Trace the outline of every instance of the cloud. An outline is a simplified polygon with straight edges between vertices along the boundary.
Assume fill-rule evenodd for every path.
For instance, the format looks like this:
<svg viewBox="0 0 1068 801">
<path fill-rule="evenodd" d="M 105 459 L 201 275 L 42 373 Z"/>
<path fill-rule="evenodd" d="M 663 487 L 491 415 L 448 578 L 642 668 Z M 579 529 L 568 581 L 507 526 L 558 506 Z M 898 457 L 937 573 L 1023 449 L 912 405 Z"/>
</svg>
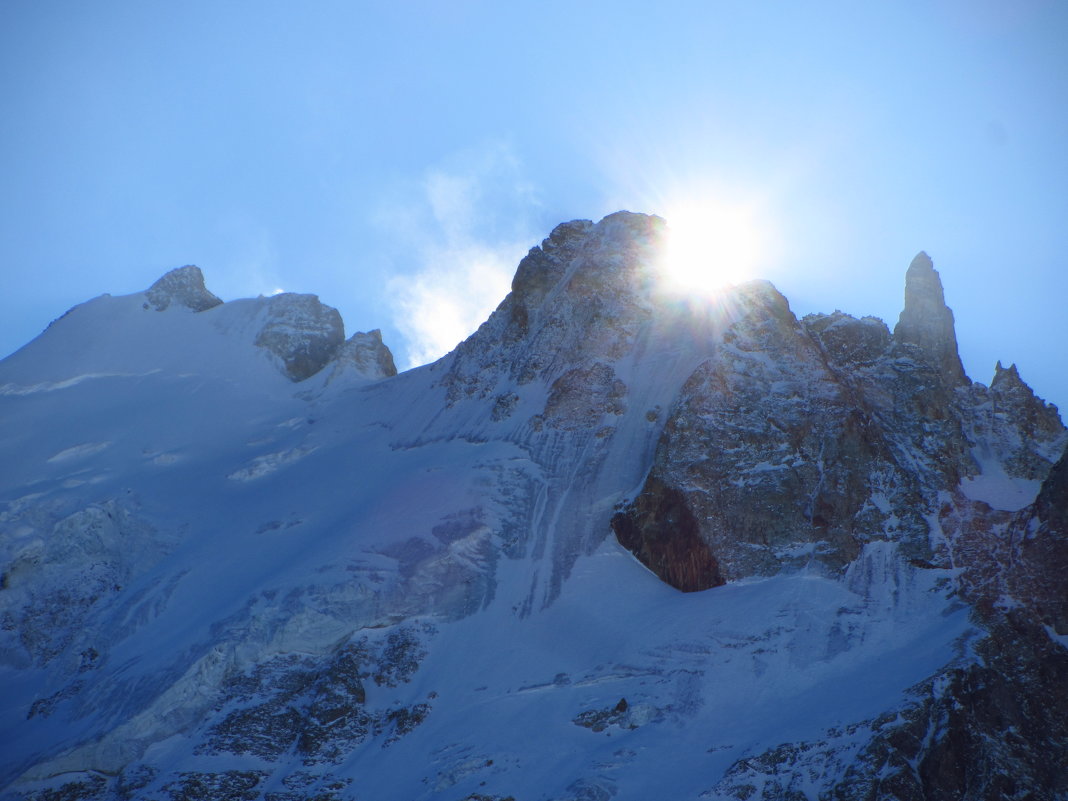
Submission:
<svg viewBox="0 0 1068 801">
<path fill-rule="evenodd" d="M 427 363 L 447 353 L 480 325 L 507 293 L 515 261 L 492 249 L 473 245 L 441 253 L 443 264 L 425 269 L 414 276 L 393 278 L 390 288 L 394 306 L 395 323 L 405 339 L 407 368 Z"/>
<path fill-rule="evenodd" d="M 444 356 L 483 322 L 506 295 L 517 264 L 536 240 L 533 221 L 538 204 L 532 187 L 523 179 L 520 163 L 505 145 L 494 145 L 477 152 L 458 153 L 445 164 L 428 170 L 417 185 L 402 193 L 381 213 L 379 222 L 389 227 L 404 247 L 402 259 L 416 262 L 417 269 L 394 276 L 386 290 L 394 323 L 403 338 L 405 367 L 414 367 Z"/>
</svg>

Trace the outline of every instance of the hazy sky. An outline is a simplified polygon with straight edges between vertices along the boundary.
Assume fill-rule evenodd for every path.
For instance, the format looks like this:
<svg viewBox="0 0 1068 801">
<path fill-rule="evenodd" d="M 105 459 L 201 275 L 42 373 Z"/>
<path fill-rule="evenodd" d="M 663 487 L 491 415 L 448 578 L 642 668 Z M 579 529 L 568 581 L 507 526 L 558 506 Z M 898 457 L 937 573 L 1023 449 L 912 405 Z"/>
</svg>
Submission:
<svg viewBox="0 0 1068 801">
<path fill-rule="evenodd" d="M 226 300 L 283 290 L 315 293 L 342 312 L 348 332 L 380 328 L 402 367 L 436 355 L 473 329 L 504 294 L 518 259 L 559 221 L 600 217 L 620 208 L 680 216 L 696 206 L 725 212 L 742 207 L 765 243 L 758 272 L 786 294 L 797 313 L 840 310 L 897 321 L 905 270 L 917 250 L 927 250 L 942 276 L 968 374 L 986 384 L 997 359 L 1015 363 L 1039 395 L 1068 408 L 1068 46 L 1068 3 L 1058 2 L 632 2 L 205 2 L 8 0 L 0 5 L 0 249 L 0 356 L 24 344 L 70 306 L 104 292 L 123 294 L 143 290 L 168 269 L 192 262 L 203 267 L 209 288 Z"/>
</svg>

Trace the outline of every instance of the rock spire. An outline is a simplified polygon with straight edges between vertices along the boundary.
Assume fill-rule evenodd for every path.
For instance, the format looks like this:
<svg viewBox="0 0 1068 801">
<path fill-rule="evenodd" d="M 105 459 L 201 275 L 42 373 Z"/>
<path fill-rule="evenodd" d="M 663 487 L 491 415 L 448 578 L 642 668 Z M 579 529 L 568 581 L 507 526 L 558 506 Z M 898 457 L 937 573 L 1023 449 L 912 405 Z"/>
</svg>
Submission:
<svg viewBox="0 0 1068 801">
<path fill-rule="evenodd" d="M 906 273 L 905 298 L 904 308 L 894 331 L 894 338 L 898 343 L 914 345 L 921 350 L 934 367 L 938 368 L 949 384 L 968 384 L 957 348 L 953 312 L 945 303 L 943 288 L 939 275 L 927 253 L 922 251 L 912 261 Z"/>
</svg>

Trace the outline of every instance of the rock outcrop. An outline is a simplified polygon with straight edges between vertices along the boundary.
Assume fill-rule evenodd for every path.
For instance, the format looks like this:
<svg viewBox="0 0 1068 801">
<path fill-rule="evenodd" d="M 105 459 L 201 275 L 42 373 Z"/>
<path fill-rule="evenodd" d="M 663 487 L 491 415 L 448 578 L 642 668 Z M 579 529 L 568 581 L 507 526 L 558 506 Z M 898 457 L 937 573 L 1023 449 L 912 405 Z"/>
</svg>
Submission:
<svg viewBox="0 0 1068 801">
<path fill-rule="evenodd" d="M 282 293 L 266 299 L 266 320 L 254 339 L 255 344 L 266 349 L 280 359 L 288 376 L 295 382 L 302 381 L 318 372 L 335 357 L 345 339 L 342 318 L 336 309 L 321 303 L 315 294 Z"/>
<path fill-rule="evenodd" d="M 1011 475 L 1026 479 L 1040 479 L 1047 474 L 1061 447 L 1065 431 L 1057 407 L 1038 398 L 1033 391 L 1021 378 L 1015 364 L 1006 369 L 998 361 L 989 389 L 993 415 L 1003 428 L 1011 427 L 1014 435 L 1010 451 L 1003 456 L 1006 471 Z"/>
<path fill-rule="evenodd" d="M 339 347 L 334 358 L 336 368 L 331 380 L 339 374 L 352 372 L 362 379 L 379 380 L 397 375 L 397 371 L 391 350 L 383 343 L 380 329 L 376 329 L 369 332 L 358 332 L 354 334 Z"/>
<path fill-rule="evenodd" d="M 625 510 L 614 515 L 611 524 L 619 543 L 633 553 L 644 565 L 670 585 L 685 592 L 701 591 L 723 584 L 718 565 L 709 546 L 700 536 L 700 527 L 683 494 L 678 490 L 666 486 L 656 478 L 650 477 L 646 482 L 638 499 Z"/>
<path fill-rule="evenodd" d="M 183 307 L 195 312 L 206 311 L 224 302 L 206 288 L 203 275 L 199 267 L 192 265 L 188 265 L 170 271 L 154 283 L 145 293 L 148 303 L 158 311 L 164 311 L 173 305 Z"/>
<path fill-rule="evenodd" d="M 633 346 L 639 327 L 650 319 L 653 310 L 648 290 L 653 277 L 653 255 L 661 245 L 665 227 L 663 219 L 620 211 L 595 224 L 583 219 L 561 224 L 520 262 L 508 296 L 477 332 L 459 345 L 449 361 L 448 372 L 443 381 L 451 404 L 462 398 L 489 397 L 498 383 L 525 385 L 536 380 L 554 382 L 569 368 L 588 367 L 595 362 L 610 363 L 623 357 Z"/>
</svg>

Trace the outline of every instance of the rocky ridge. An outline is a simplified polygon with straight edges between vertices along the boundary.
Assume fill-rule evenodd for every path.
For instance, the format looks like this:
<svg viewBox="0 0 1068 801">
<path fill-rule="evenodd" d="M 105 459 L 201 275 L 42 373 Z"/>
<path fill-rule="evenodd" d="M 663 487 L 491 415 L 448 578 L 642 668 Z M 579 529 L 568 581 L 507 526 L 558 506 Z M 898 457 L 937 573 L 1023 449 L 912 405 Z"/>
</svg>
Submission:
<svg viewBox="0 0 1068 801">
<path fill-rule="evenodd" d="M 906 557 L 922 564 L 951 565 L 951 552 L 931 523 L 949 497 L 959 504 L 969 503 L 959 485 L 987 471 L 1024 481 L 1046 476 L 1068 438 L 1055 408 L 1036 398 L 1014 370 L 997 367 L 990 389 L 972 383 L 952 366 L 959 364 L 951 311 L 945 305 L 941 283 L 926 254 L 918 255 L 906 275 L 905 310 L 893 335 L 876 319 L 814 314 L 798 322 L 783 297 L 766 284 L 743 287 L 735 296 L 742 315 L 728 327 L 715 354 L 689 378 L 668 417 L 644 491 L 615 517 L 613 527 L 633 542 L 636 517 L 642 517 L 650 541 L 661 539 L 661 521 L 646 511 L 669 495 L 676 497 L 665 514 L 699 522 L 699 538 L 691 538 L 693 559 L 716 562 L 726 581 L 817 564 L 836 572 L 854 561 L 866 543 L 879 539 L 894 541 Z M 710 585 L 670 582 L 682 589 L 704 589 Z"/>
<path fill-rule="evenodd" d="M 322 303 L 315 294 L 279 293 L 245 302 L 254 304 L 254 319 L 250 332 L 253 345 L 270 355 L 284 374 L 295 383 L 300 383 L 326 370 L 332 380 L 343 374 L 360 380 L 376 380 L 397 374 L 392 354 L 382 340 L 381 331 L 355 332 L 347 341 L 341 314 L 334 308 Z M 143 308 L 162 312 L 172 308 L 179 308 L 198 313 L 210 312 L 225 303 L 207 289 L 202 272 L 198 267 L 190 265 L 169 271 L 145 291 Z M 215 323 L 225 329 L 233 328 L 234 320 L 227 320 L 225 311 L 215 313 Z"/>
<path fill-rule="evenodd" d="M 170 396 L 189 379 L 164 372 L 28 384 L 0 362 L 0 385 L 26 387 L 3 397 L 8 420 L 30 419 L 36 403 L 65 391 L 92 411 L 62 443 L 20 440 L 35 479 L 3 486 L 4 582 L 0 593 L 6 668 L 15 679 L 25 745 L 5 768 L 4 799 L 361 798 L 399 791 L 412 798 L 640 798 L 657 788 L 673 797 L 795 799 L 1064 797 L 1059 756 L 1067 756 L 1068 500 L 1067 434 L 1055 408 L 1035 397 L 1014 368 L 997 367 L 989 388 L 970 381 L 960 367 L 951 312 L 929 257 L 919 254 L 906 273 L 905 308 L 896 327 L 839 312 L 796 319 L 786 299 L 766 281 L 742 285 L 705 310 L 660 292 L 656 265 L 665 231 L 661 219 L 621 212 L 598 222 L 563 223 L 521 262 L 509 294 L 481 329 L 435 365 L 398 375 L 377 331 L 345 339 L 336 311 L 305 294 L 207 306 L 199 270 L 182 267 L 145 304 L 241 338 L 296 385 L 196 439 L 161 448 L 159 423 L 112 425 L 104 412 L 125 392 L 141 403 Z M 205 391 L 199 382 L 168 409 L 170 427 L 192 406 L 191 438 L 228 402 L 229 383 Z M 123 391 L 93 394 L 102 379 Z M 775 726 L 753 728 L 770 709 Z"/>
</svg>

